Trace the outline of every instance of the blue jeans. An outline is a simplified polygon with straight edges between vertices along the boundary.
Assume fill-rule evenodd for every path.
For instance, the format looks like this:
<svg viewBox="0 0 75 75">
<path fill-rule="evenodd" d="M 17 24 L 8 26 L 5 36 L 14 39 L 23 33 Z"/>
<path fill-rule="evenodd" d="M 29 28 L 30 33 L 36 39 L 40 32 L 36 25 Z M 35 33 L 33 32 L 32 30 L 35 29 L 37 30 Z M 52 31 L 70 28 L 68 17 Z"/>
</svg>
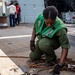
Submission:
<svg viewBox="0 0 75 75">
<path fill-rule="evenodd" d="M 10 27 L 15 27 L 15 14 L 11 14 L 9 15 Z"/>
</svg>

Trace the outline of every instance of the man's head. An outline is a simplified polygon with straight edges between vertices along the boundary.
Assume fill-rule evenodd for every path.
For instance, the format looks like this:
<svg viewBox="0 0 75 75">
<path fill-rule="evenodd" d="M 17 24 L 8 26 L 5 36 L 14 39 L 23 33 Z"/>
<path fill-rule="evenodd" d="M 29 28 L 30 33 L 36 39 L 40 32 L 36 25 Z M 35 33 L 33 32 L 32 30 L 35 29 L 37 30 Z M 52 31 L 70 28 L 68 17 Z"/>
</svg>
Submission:
<svg viewBox="0 0 75 75">
<path fill-rule="evenodd" d="M 16 3 L 14 4 L 17 6 L 20 4 Z"/>
<path fill-rule="evenodd" d="M 57 11 L 56 7 L 52 6 L 49 6 L 45 8 L 43 12 L 43 14 L 45 21 L 46 25 L 50 27 L 51 26 L 52 26 L 55 21 L 57 16 L 58 16 L 58 9 Z"/>
</svg>

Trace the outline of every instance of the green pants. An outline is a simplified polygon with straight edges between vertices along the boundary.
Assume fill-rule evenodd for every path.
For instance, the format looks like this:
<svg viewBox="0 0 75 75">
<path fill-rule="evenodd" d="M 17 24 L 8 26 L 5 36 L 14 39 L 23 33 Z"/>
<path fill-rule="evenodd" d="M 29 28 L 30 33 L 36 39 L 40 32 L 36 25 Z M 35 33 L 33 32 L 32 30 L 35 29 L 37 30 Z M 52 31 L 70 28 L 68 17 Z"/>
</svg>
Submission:
<svg viewBox="0 0 75 75">
<path fill-rule="evenodd" d="M 36 43 L 35 52 L 31 52 L 30 55 L 31 60 L 36 60 L 40 59 L 43 54 L 45 54 L 47 61 L 49 61 L 54 60 L 52 59 L 56 57 L 54 50 L 58 48 L 59 46 L 60 48 L 60 45 L 58 41 L 53 39 L 45 38 L 42 39 L 37 41 Z"/>
</svg>

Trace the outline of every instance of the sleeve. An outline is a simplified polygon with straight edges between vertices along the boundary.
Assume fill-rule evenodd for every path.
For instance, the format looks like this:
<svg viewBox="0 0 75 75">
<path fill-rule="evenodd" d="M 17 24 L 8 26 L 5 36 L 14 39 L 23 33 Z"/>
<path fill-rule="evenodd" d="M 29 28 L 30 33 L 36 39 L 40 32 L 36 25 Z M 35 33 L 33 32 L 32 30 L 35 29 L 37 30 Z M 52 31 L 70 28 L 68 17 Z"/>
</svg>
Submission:
<svg viewBox="0 0 75 75">
<path fill-rule="evenodd" d="M 56 35 L 58 36 L 58 39 L 62 48 L 63 50 L 63 48 L 68 49 L 70 48 L 69 40 L 67 34 L 66 30 L 64 29 L 62 29 L 58 31 Z"/>
</svg>

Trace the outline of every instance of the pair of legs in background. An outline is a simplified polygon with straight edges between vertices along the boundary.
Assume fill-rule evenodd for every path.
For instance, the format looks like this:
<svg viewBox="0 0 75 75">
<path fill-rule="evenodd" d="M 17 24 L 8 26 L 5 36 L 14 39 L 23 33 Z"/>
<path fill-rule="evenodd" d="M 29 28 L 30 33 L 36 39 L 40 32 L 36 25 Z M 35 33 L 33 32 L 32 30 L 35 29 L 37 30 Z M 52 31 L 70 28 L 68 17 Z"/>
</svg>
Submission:
<svg viewBox="0 0 75 75">
<path fill-rule="evenodd" d="M 9 17 L 10 27 L 15 27 L 15 14 L 10 14 Z"/>
<path fill-rule="evenodd" d="M 60 45 L 58 41 L 53 39 L 45 38 L 42 39 L 37 41 L 35 47 L 35 52 L 31 52 L 30 55 L 30 59 L 34 61 L 35 60 L 39 60 L 44 53 L 46 57 L 46 59 L 49 63 L 50 62 L 56 59 L 56 55 L 54 51 L 56 49 L 60 47 Z"/>
</svg>

